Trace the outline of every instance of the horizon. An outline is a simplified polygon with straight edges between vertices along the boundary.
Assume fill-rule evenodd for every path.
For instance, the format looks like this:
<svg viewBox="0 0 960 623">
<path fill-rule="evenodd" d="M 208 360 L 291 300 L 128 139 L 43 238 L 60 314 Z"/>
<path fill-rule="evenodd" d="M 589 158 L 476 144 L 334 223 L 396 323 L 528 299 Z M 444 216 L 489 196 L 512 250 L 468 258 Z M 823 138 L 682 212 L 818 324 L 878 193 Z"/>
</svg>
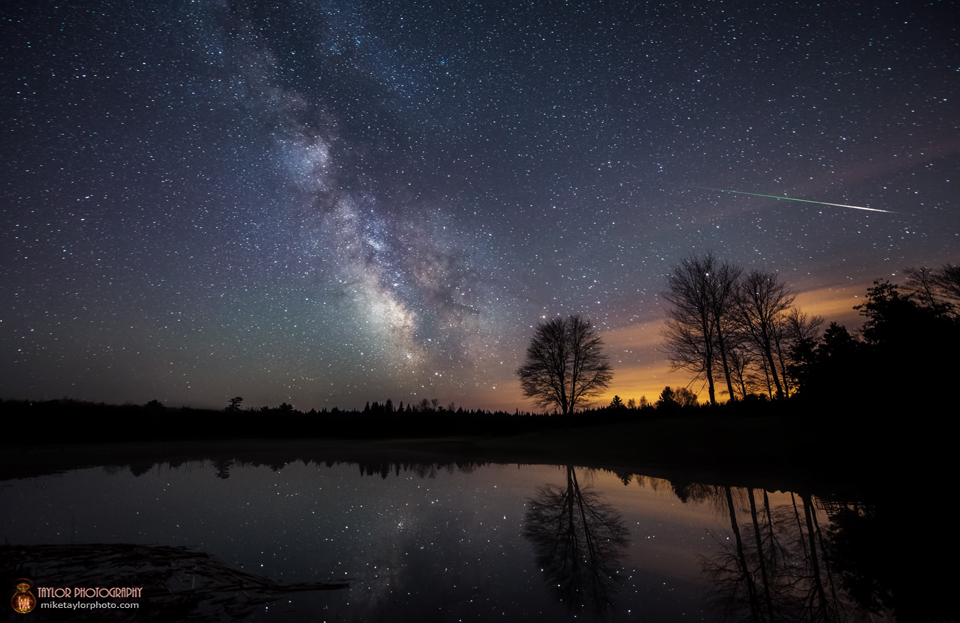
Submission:
<svg viewBox="0 0 960 623">
<path fill-rule="evenodd" d="M 644 350 L 649 363 L 623 367 L 614 366 L 613 389 L 606 389 L 596 400 L 585 405 L 584 409 L 606 407 L 616 395 L 625 403 L 632 398 L 639 403 L 641 398 L 647 398 L 652 405 L 665 387 L 685 387 L 697 393 L 701 404 L 705 404 L 705 381 L 699 381 L 699 391 L 687 372 L 671 370 L 661 351 L 662 341 L 658 330 L 663 326 L 663 318 L 643 324 L 639 324 L 599 334 L 606 344 L 604 351 L 612 357 L 619 351 L 610 349 L 611 335 L 615 334 L 624 353 L 634 353 L 638 348 Z M 848 312 L 834 317 L 826 316 L 859 295 L 851 293 L 858 288 L 846 287 L 839 296 L 824 295 L 822 291 L 833 292 L 834 288 L 798 294 L 796 306 L 811 314 L 823 315 L 827 324 L 834 321 L 856 332 L 862 322 L 858 313 L 851 305 Z M 515 388 L 518 402 L 505 402 L 490 406 L 474 406 L 462 404 L 454 397 L 439 402 L 445 407 L 452 401 L 465 410 L 542 413 L 549 411 L 537 411 L 532 399 L 522 398 L 517 378 Z M 391 396 L 360 398 L 355 405 L 330 404 L 301 406 L 295 403 L 289 403 L 298 411 L 307 412 L 313 409 L 319 411 L 337 408 L 343 411 L 361 411 L 365 405 L 375 401 L 384 404 L 388 398 L 397 406 L 402 401 Z M 126 401 L 122 404 L 142 405 L 151 400 L 157 400 L 169 408 L 185 407 L 206 410 L 222 410 L 232 396 L 224 397 L 224 404 L 206 403 L 197 404 L 177 403 L 157 397 L 136 401 Z M 58 397 L 44 397 L 32 398 L 13 396 L 0 396 L 3 400 L 75 400 L 83 402 L 99 403 L 107 401 L 65 395 Z M 281 402 L 255 405 L 244 396 L 244 410 L 277 407 Z M 638 378 L 639 384 L 623 386 L 623 376 Z M 424 398 L 435 398 L 435 396 L 419 396 L 414 400 L 401 399 L 404 404 L 414 404 Z M 859 323 L 855 327 L 835 319 L 843 318 Z M 727 402 L 730 398 L 724 393 L 719 402 Z M 110 406 L 120 404 L 107 402 Z M 803 305 L 808 299 L 811 304 Z"/>
</svg>

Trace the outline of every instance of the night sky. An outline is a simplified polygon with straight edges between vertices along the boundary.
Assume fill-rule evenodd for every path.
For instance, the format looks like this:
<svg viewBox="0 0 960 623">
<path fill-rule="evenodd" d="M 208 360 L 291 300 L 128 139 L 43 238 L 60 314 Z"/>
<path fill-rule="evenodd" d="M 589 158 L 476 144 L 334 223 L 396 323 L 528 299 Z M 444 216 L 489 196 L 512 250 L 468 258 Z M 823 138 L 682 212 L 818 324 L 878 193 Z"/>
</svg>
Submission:
<svg viewBox="0 0 960 623">
<path fill-rule="evenodd" d="M 690 374 L 671 372 L 659 347 L 664 277 L 684 256 L 708 251 L 749 268 L 779 271 L 804 309 L 856 327 L 855 306 L 875 277 L 901 281 L 903 267 L 960 262 L 960 37 L 955 3 L 733 2 L 340 2 L 4 2 L 0 32 L 2 143 L 0 170 L 0 398 L 73 399 L 219 407 L 238 394 L 247 406 L 362 407 L 365 401 L 438 399 L 467 407 L 529 409 L 514 373 L 540 317 L 581 312 L 602 330 L 616 373 L 608 396 L 654 398 L 665 384 L 686 385 Z M 873 208 L 890 214 L 709 190 L 732 190 Z"/>
</svg>

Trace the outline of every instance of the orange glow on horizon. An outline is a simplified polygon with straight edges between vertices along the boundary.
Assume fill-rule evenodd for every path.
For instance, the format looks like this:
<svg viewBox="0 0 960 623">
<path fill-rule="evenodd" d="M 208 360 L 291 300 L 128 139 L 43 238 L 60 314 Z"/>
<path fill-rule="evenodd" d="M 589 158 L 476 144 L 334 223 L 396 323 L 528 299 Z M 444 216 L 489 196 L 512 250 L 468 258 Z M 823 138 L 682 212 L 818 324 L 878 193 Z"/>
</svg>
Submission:
<svg viewBox="0 0 960 623">
<path fill-rule="evenodd" d="M 856 286 L 828 287 L 803 292 L 798 294 L 793 305 L 809 315 L 819 315 L 825 317 L 825 326 L 834 321 L 852 331 L 860 327 L 862 320 L 858 312 L 853 307 L 865 302 L 867 290 L 871 285 L 860 285 Z"/>
</svg>

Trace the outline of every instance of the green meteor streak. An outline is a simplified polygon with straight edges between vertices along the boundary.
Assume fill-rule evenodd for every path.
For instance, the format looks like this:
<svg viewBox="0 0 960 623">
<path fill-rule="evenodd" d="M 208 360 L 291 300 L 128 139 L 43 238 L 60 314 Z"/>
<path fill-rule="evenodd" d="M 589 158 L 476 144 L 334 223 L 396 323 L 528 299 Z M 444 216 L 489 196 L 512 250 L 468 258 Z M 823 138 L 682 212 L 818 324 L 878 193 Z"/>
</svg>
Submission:
<svg viewBox="0 0 960 623">
<path fill-rule="evenodd" d="M 841 207 L 883 213 L 896 214 L 896 212 L 866 207 L 841 204 L 830 203 L 818 201 L 787 197 L 761 194 L 741 191 L 701 187 L 697 186 L 697 188 L 714 191 L 753 196 L 802 202 L 830 206 Z"/>
</svg>

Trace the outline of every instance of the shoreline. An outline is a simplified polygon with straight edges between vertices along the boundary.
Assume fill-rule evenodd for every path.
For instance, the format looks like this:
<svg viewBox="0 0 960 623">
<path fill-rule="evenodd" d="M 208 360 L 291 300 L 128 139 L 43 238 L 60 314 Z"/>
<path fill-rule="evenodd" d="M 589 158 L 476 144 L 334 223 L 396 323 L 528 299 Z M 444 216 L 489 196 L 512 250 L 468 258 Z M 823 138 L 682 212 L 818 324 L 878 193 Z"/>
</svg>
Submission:
<svg viewBox="0 0 960 623">
<path fill-rule="evenodd" d="M 910 467 L 922 468 L 913 452 L 895 452 L 894 436 L 875 430 L 864 432 L 859 427 L 835 428 L 827 435 L 809 421 L 787 416 L 759 417 L 695 417 L 663 418 L 506 435 L 382 438 L 291 437 L 92 442 L 6 445 L 0 459 L 0 480 L 55 474 L 71 470 L 112 465 L 129 467 L 136 474 L 158 464 L 178 464 L 196 460 L 253 462 L 278 469 L 293 461 L 415 464 L 472 462 L 486 464 L 565 464 L 649 475 L 670 474 L 683 480 L 736 482 L 771 489 L 810 489 L 844 491 L 867 489 L 904 478 Z M 935 463 L 938 456 L 934 453 L 924 459 Z"/>
</svg>

